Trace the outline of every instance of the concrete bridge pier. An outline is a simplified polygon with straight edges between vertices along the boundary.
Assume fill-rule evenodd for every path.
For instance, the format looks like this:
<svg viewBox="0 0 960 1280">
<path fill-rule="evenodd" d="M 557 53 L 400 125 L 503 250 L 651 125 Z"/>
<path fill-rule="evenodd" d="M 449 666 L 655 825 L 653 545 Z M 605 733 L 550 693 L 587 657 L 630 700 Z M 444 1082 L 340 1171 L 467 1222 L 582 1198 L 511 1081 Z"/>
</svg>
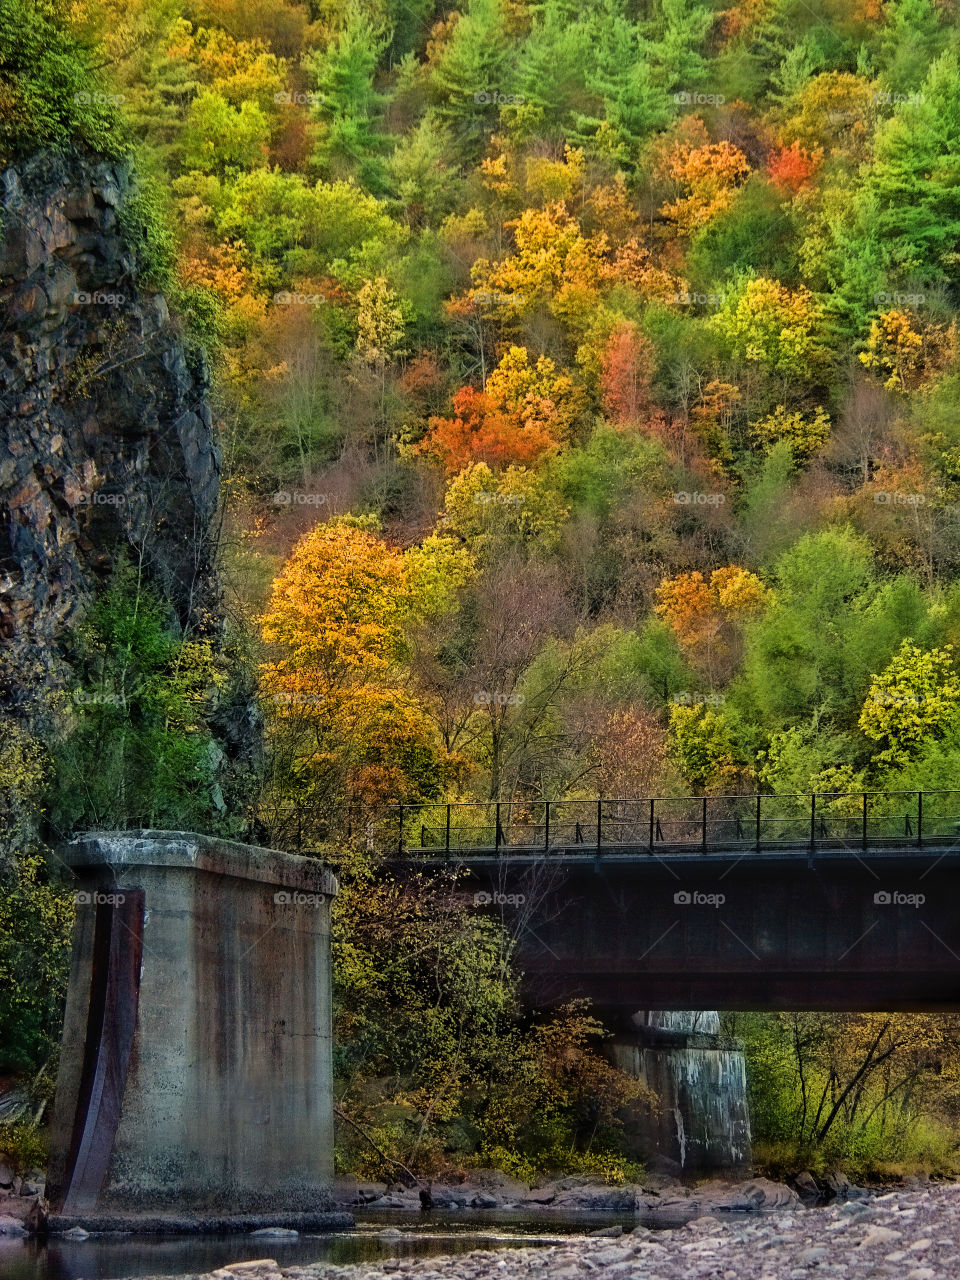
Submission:
<svg viewBox="0 0 960 1280">
<path fill-rule="evenodd" d="M 628 1142 L 634 1155 L 653 1169 L 677 1174 L 716 1172 L 749 1174 L 751 1166 L 751 1140 L 744 1057 L 741 1051 L 722 1040 L 717 1012 L 639 1011 L 629 1020 L 630 1026 L 607 1042 L 609 1058 L 617 1066 L 645 1084 L 656 1096 L 655 1103 L 640 1099 L 629 1108 L 625 1117 Z"/>
<path fill-rule="evenodd" d="M 88 834 L 72 842 L 62 854 L 76 874 L 77 912 L 47 1184 L 51 1212 L 63 1219 L 137 1213 L 192 1215 L 292 1214 L 325 1211 L 333 1168 L 333 1132 L 329 912 L 338 884 L 331 871 L 318 861 L 188 833 L 142 831 Z"/>
</svg>

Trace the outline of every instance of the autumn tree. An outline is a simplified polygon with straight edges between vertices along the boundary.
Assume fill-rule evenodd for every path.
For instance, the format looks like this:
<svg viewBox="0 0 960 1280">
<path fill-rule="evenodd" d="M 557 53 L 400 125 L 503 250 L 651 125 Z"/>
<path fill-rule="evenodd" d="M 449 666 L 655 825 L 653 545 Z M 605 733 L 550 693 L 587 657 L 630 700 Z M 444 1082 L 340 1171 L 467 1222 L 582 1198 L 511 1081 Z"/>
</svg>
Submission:
<svg viewBox="0 0 960 1280">
<path fill-rule="evenodd" d="M 732 205 L 737 186 L 744 181 L 751 169 L 742 150 L 727 141 L 697 145 L 680 140 L 665 160 L 667 171 L 682 193 L 676 200 L 666 203 L 661 210 L 662 215 L 675 225 L 679 233 L 688 235 L 705 225 Z"/>
<path fill-rule="evenodd" d="M 941 325 L 923 322 L 912 312 L 903 308 L 895 308 L 883 312 L 872 322 L 865 349 L 858 357 L 867 368 L 875 370 L 883 377 L 885 389 L 903 392 L 917 387 L 929 375 L 938 371 L 946 361 L 954 336 L 954 332 L 947 333 Z"/>
<path fill-rule="evenodd" d="M 952 645 L 925 650 L 905 639 L 900 648 L 883 671 L 873 677 L 858 723 L 864 734 L 880 748 L 874 757 L 877 764 L 890 766 L 904 763 L 916 754 L 925 741 L 939 736 L 956 721 L 960 700 L 960 681 L 956 672 Z"/>
<path fill-rule="evenodd" d="M 341 805 L 369 805 L 407 794 L 435 793 L 442 767 L 430 721 L 421 705 L 403 688 L 399 664 L 405 647 L 404 624 L 411 602 L 409 575 L 401 554 L 366 529 L 337 520 L 318 526 L 301 540 L 275 581 L 261 628 L 272 655 L 262 668 L 262 687 L 274 710 L 276 751 L 274 790 L 288 803 L 333 816 Z"/>
<path fill-rule="evenodd" d="M 823 159 L 822 149 L 809 150 L 796 141 L 787 146 L 781 147 L 771 154 L 767 162 L 767 166 L 771 181 L 779 189 L 786 194 L 793 195 L 809 183 L 815 175 Z"/>
<path fill-rule="evenodd" d="M 740 567 L 733 565 L 713 570 L 708 582 L 700 571 L 684 573 L 662 581 L 656 592 L 655 613 L 669 625 L 683 649 L 707 672 L 726 673 L 733 658 L 740 624 L 760 612 L 770 601 L 770 592 L 756 575 Z"/>
<path fill-rule="evenodd" d="M 733 785 L 736 773 L 731 736 L 721 714 L 704 705 L 692 706 L 674 704 L 670 707 L 667 749 L 683 777 L 697 792 L 716 791 L 721 793 Z"/>
<path fill-rule="evenodd" d="M 417 454 L 435 459 L 442 464 L 450 475 L 454 475 L 473 462 L 484 462 L 493 467 L 527 464 L 556 448 L 557 441 L 539 424 L 523 428 L 515 416 L 499 408 L 490 396 L 471 387 L 464 387 L 453 396 L 453 417 L 430 417 L 428 433 L 414 449 Z"/>
<path fill-rule="evenodd" d="M 745 277 L 726 297 L 710 325 L 730 345 L 737 357 L 750 364 L 757 364 L 786 378 L 805 379 L 826 361 L 828 353 L 823 338 L 824 308 L 804 286 L 792 290 L 776 281 L 762 277 Z"/>
<path fill-rule="evenodd" d="M 827 442 L 830 432 L 830 419 L 825 409 L 818 407 L 810 415 L 798 410 L 789 413 L 784 405 L 778 405 L 773 412 L 762 419 L 750 424 L 751 433 L 761 450 L 768 453 L 771 448 L 782 441 L 789 443 L 796 463 L 804 463 Z"/>
<path fill-rule="evenodd" d="M 624 321 L 617 325 L 607 341 L 601 356 L 600 384 L 605 408 L 611 420 L 618 425 L 634 423 L 649 403 L 651 377 L 653 369 L 653 352 L 649 341 L 634 322 Z"/>
</svg>

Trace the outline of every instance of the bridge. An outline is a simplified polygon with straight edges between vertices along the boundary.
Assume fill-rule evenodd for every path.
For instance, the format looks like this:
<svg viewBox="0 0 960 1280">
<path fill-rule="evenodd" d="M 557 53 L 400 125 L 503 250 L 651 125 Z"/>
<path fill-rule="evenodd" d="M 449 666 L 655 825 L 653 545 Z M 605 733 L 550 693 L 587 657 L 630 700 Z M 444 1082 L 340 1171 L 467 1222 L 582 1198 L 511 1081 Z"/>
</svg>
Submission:
<svg viewBox="0 0 960 1280">
<path fill-rule="evenodd" d="M 583 995 L 612 1016 L 647 1009 L 960 1010 L 960 791 L 725 796 L 397 806 L 369 836 L 394 872 L 445 866 L 457 872 L 456 892 L 481 910 L 497 913 L 515 936 L 529 1000 L 552 1005 Z"/>
</svg>

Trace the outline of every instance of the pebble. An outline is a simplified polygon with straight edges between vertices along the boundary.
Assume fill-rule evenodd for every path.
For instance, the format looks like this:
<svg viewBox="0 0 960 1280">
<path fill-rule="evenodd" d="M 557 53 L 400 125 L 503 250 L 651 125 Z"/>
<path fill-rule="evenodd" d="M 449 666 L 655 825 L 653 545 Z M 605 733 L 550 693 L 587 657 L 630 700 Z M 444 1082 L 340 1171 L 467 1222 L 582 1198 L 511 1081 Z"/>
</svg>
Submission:
<svg viewBox="0 0 960 1280">
<path fill-rule="evenodd" d="M 573 1237 L 559 1245 L 490 1250 L 425 1259 L 383 1258 L 374 1263 L 339 1265 L 323 1262 L 286 1268 L 272 1259 L 225 1267 L 211 1277 L 196 1277 L 191 1280 L 580 1280 L 828 1280 L 875 1280 L 955 1280 L 960 1274 L 960 1196 L 953 1185 L 890 1193 L 859 1202 L 857 1211 L 846 1205 L 751 1214 L 707 1213 L 680 1227 L 652 1232 L 642 1228 L 616 1236 L 611 1230 Z M 380 1241 L 396 1243 L 409 1235 L 393 1227 L 378 1233 Z"/>
</svg>

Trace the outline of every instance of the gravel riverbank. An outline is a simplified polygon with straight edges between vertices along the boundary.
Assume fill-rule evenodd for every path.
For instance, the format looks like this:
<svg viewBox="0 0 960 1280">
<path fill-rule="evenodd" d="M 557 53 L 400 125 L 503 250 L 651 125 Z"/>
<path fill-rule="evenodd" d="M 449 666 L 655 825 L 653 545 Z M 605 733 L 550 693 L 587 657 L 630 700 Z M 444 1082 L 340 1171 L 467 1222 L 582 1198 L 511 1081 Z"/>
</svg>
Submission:
<svg viewBox="0 0 960 1280">
<path fill-rule="evenodd" d="M 704 1215 L 677 1230 L 659 1231 L 637 1228 L 618 1237 L 576 1238 L 561 1245 L 411 1261 L 389 1258 L 376 1263 L 345 1267 L 323 1264 L 287 1268 L 271 1259 L 227 1266 L 204 1280 L 389 1280 L 400 1275 L 415 1280 L 620 1280 L 795 1280 L 812 1276 L 874 1277 L 889 1276 L 902 1280 L 952 1280 L 960 1275 L 960 1184 L 934 1188 L 897 1192 L 825 1208 L 766 1214 Z"/>
</svg>

